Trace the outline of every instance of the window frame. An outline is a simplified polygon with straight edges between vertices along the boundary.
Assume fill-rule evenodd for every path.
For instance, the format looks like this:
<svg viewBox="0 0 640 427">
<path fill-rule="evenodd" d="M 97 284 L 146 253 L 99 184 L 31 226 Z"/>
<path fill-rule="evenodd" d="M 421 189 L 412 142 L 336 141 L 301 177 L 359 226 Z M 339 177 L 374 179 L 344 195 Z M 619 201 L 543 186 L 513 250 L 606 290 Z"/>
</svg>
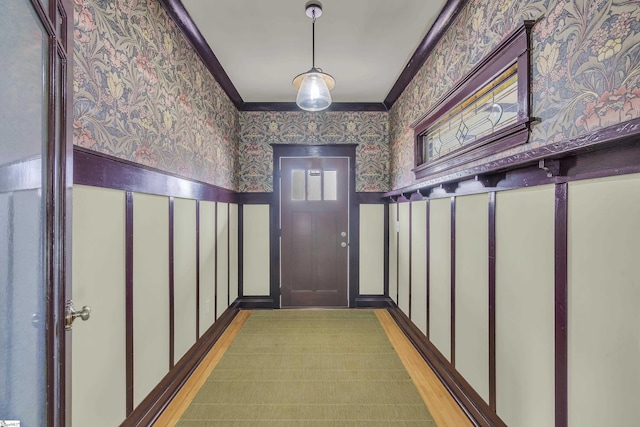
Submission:
<svg viewBox="0 0 640 427">
<path fill-rule="evenodd" d="M 531 30 L 535 22 L 526 20 L 511 33 L 482 60 L 434 106 L 414 124 L 414 172 L 417 180 L 422 178 L 487 157 L 493 154 L 528 142 L 530 125 L 532 121 L 530 114 L 530 83 L 531 79 L 530 64 L 530 48 L 529 43 Z M 511 67 L 517 64 L 517 119 L 514 123 L 449 152 L 431 161 L 424 161 L 423 156 L 426 136 L 434 124 L 441 118 L 489 84 Z"/>
</svg>

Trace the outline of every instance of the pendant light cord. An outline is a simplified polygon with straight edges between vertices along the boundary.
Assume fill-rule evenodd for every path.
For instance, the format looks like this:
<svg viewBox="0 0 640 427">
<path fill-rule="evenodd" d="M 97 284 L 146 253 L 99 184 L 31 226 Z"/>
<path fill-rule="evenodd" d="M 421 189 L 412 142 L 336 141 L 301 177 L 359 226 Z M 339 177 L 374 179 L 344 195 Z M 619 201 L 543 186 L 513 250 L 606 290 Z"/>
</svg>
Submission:
<svg viewBox="0 0 640 427">
<path fill-rule="evenodd" d="M 315 69 L 315 23 L 316 19 L 315 12 L 315 7 L 312 11 L 312 68 Z"/>
</svg>

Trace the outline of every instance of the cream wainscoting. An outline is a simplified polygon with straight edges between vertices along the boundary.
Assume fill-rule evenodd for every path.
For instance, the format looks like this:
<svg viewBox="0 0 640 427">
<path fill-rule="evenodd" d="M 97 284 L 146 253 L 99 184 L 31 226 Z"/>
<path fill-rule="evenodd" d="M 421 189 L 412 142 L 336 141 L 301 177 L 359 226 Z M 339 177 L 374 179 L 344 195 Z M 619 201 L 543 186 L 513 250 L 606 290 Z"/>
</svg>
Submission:
<svg viewBox="0 0 640 427">
<path fill-rule="evenodd" d="M 359 295 L 384 295 L 384 254 L 385 250 L 384 243 L 384 212 L 385 206 L 381 204 L 362 204 L 360 207 L 360 248 L 359 271 Z"/>
<path fill-rule="evenodd" d="M 270 296 L 270 250 L 269 205 L 265 204 L 248 205 L 248 204 L 243 206 L 243 292 L 243 296 Z"/>
</svg>

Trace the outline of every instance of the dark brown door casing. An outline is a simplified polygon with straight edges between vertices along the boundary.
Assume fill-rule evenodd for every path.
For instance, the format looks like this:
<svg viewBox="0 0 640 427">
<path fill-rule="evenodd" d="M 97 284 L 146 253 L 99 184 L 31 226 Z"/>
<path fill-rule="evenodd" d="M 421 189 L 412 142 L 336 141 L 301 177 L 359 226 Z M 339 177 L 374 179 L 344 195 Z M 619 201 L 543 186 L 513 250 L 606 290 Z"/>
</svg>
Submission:
<svg viewBox="0 0 640 427">
<path fill-rule="evenodd" d="M 280 191 L 281 209 L 281 307 L 348 307 L 349 205 L 349 159 L 338 157 L 303 157 L 301 158 L 281 158 L 280 167 L 281 187 Z"/>
</svg>

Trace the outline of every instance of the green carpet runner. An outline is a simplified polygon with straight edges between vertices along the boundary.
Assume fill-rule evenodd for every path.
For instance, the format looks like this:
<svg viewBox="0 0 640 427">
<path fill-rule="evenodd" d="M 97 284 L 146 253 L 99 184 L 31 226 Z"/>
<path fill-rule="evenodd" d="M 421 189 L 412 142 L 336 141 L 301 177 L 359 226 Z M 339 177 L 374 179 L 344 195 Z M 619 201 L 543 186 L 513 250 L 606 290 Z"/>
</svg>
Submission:
<svg viewBox="0 0 640 427">
<path fill-rule="evenodd" d="M 373 312 L 369 310 L 272 310 L 253 312 L 177 425 L 185 427 L 206 426 L 431 426 L 436 425 Z"/>
</svg>

